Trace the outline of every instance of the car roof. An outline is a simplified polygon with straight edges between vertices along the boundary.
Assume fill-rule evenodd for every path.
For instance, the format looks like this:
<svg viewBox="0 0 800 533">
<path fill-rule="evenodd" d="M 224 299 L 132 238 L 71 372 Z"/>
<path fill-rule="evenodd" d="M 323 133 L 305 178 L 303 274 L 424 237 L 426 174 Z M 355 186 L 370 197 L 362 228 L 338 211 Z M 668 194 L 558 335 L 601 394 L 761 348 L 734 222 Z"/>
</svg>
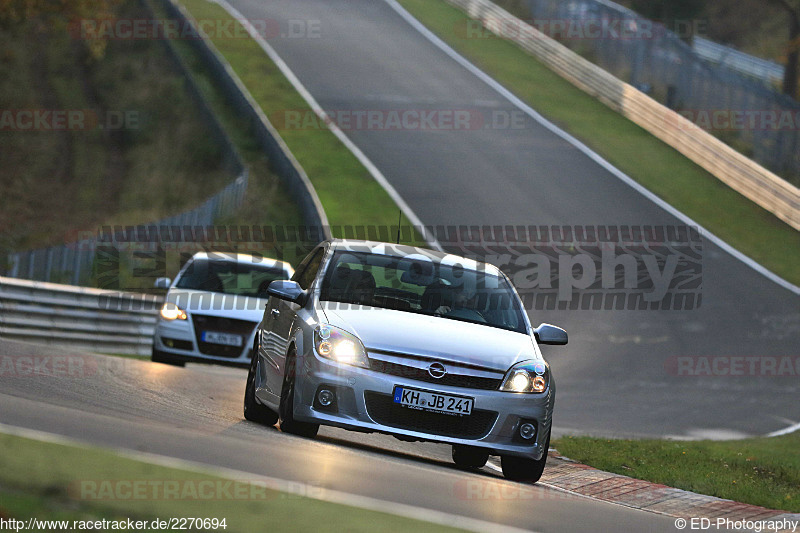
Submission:
<svg viewBox="0 0 800 533">
<path fill-rule="evenodd" d="M 244 264 L 255 264 L 283 269 L 289 272 L 295 272 L 290 263 L 271 258 L 250 254 L 234 252 L 214 251 L 209 252 L 197 252 L 192 256 L 192 260 L 200 260 L 204 259 L 208 260 L 234 262 Z"/>
<path fill-rule="evenodd" d="M 402 258 L 415 254 L 426 256 L 438 262 L 453 264 L 457 263 L 470 270 L 479 270 L 503 276 L 502 272 L 492 264 L 478 261 L 443 251 L 439 251 L 408 245 L 365 240 L 347 239 L 330 239 L 331 248 L 336 251 L 362 252 Z"/>
</svg>

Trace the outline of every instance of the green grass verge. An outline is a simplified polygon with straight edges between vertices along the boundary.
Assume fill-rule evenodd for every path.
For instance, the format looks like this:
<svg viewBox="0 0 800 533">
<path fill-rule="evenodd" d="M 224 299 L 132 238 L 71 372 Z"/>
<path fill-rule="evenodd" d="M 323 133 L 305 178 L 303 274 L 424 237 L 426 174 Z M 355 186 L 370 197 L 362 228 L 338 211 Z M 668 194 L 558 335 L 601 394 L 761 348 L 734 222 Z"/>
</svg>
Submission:
<svg viewBox="0 0 800 533">
<path fill-rule="evenodd" d="M 380 532 L 407 531 L 455 531 L 457 530 L 389 514 L 355 508 L 268 489 L 235 480 L 225 490 L 224 479 L 199 473 L 158 466 L 126 458 L 102 449 L 88 449 L 43 442 L 9 435 L 0 435 L 0 517 L 24 520 L 31 518 L 50 520 L 147 520 L 177 518 L 226 518 L 225 533 L 260 531 L 290 532 L 315 530 Z M 155 487 L 134 493 L 127 482 L 136 483 L 138 487 Z M 161 497 L 166 487 L 172 487 L 169 498 Z"/>
<path fill-rule="evenodd" d="M 553 445 L 562 455 L 599 469 L 699 493 L 775 509 L 800 513 L 800 431 L 788 435 L 777 437 L 762 437 L 730 441 L 614 440 L 585 437 L 565 437 L 553 441 Z"/>
<path fill-rule="evenodd" d="M 440 0 L 400 0 L 401 4 L 413 15 L 455 49 L 549 119 L 582 141 L 618 168 L 678 209 L 739 250 L 792 283 L 800 285 L 800 250 L 798 232 L 767 211 L 759 207 L 728 187 L 675 150 L 563 79 L 511 42 L 498 39 L 465 38 L 457 29 L 466 27 L 466 14 Z"/>
<path fill-rule="evenodd" d="M 398 207 L 384 189 L 379 185 L 351 152 L 327 129 L 302 128 L 292 129 L 287 128 L 280 131 L 281 136 L 309 177 L 317 193 L 332 226 L 353 225 L 374 225 L 396 227 L 398 220 Z M 264 112 L 269 117 L 279 116 L 286 111 L 299 111 L 303 113 L 312 113 L 307 103 L 253 39 L 233 39 L 220 35 L 211 39 L 230 64 Z M 207 0 L 180 0 L 195 19 L 224 20 L 234 20 L 222 7 Z"/>
</svg>

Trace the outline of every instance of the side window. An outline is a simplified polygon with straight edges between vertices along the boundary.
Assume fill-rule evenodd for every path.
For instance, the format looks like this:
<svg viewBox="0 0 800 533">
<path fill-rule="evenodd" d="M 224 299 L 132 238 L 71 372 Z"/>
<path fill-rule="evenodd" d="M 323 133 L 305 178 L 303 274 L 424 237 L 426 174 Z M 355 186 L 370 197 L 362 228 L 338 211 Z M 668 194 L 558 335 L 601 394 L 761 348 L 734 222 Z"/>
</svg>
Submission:
<svg viewBox="0 0 800 533">
<path fill-rule="evenodd" d="M 303 290 L 307 290 L 311 285 L 317 274 L 324 254 L 324 248 L 320 247 L 305 259 L 302 262 L 292 279 L 292 280 L 297 282 Z"/>
</svg>

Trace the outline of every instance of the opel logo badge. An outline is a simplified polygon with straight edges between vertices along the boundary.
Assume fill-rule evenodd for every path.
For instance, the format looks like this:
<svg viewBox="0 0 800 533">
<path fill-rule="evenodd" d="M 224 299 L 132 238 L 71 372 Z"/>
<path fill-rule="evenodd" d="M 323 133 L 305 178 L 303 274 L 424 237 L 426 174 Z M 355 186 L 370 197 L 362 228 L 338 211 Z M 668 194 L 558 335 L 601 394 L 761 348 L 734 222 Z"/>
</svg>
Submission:
<svg viewBox="0 0 800 533">
<path fill-rule="evenodd" d="M 447 371 L 444 365 L 438 362 L 433 362 L 428 368 L 428 372 L 430 376 L 436 379 L 441 379 L 446 375 Z"/>
</svg>

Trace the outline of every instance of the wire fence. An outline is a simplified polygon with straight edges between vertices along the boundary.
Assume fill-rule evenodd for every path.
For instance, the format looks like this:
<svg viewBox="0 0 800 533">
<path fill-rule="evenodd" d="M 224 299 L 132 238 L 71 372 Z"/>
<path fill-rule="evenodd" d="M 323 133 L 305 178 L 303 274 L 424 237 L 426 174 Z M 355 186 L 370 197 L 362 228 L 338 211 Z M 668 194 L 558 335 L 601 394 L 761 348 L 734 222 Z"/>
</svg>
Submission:
<svg viewBox="0 0 800 533">
<path fill-rule="evenodd" d="M 604 0 L 527 0 L 528 22 L 624 81 L 647 93 L 658 101 L 683 115 L 754 160 L 796 185 L 800 182 L 800 104 L 758 80 L 736 71 L 724 61 L 719 65 L 705 60 L 676 34 L 615 3 Z"/>
</svg>

